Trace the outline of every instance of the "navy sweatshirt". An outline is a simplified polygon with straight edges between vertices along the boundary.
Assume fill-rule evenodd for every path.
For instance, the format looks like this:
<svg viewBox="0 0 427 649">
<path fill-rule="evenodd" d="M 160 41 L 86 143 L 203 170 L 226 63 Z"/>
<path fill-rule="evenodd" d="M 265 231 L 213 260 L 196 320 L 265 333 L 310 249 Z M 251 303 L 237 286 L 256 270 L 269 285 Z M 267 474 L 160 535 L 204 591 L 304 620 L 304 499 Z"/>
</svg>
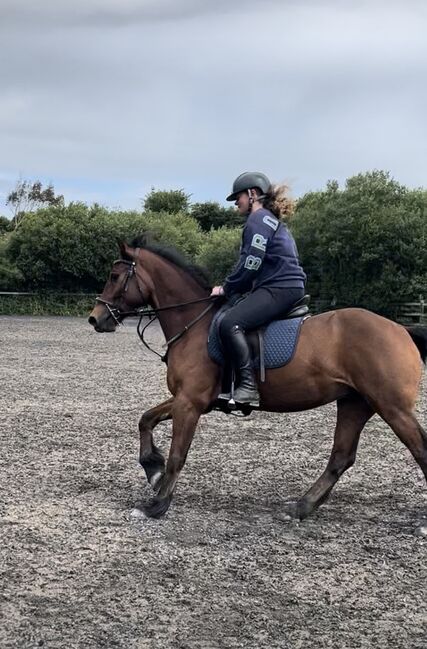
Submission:
<svg viewBox="0 0 427 649">
<path fill-rule="evenodd" d="M 304 288 L 306 276 L 299 262 L 297 248 L 294 240 L 288 229 L 267 209 L 261 208 L 249 215 L 243 230 L 239 261 L 231 274 L 226 279 L 223 287 L 227 298 L 236 293 L 241 294 L 263 287 L 281 287 Z"/>
</svg>

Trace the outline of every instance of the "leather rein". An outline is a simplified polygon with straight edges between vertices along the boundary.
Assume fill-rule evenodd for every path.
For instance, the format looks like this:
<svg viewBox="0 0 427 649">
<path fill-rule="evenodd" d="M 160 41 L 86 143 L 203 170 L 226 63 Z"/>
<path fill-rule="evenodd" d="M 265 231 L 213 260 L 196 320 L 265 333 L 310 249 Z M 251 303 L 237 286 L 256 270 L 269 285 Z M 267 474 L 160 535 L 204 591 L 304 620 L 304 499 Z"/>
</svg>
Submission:
<svg viewBox="0 0 427 649">
<path fill-rule="evenodd" d="M 170 346 L 182 337 L 214 307 L 217 296 L 209 296 L 207 297 L 162 307 L 155 308 L 144 306 L 131 311 L 122 311 L 111 302 L 107 301 L 100 297 L 96 297 L 96 302 L 104 305 L 108 310 L 110 315 L 118 326 L 123 326 L 122 322 L 125 317 L 138 316 L 139 320 L 137 327 L 137 332 L 141 341 L 148 350 L 160 357 L 162 361 L 167 363 L 167 359 Z M 166 341 L 162 346 L 167 348 L 165 354 L 160 354 L 150 347 L 144 338 L 144 334 L 146 330 L 158 317 L 159 312 L 170 310 L 195 304 L 207 301 L 211 302 L 197 317 L 192 320 L 179 332 Z M 135 270 L 136 262 L 122 259 L 113 262 L 113 266 L 119 263 L 123 263 L 128 265 L 128 269 L 121 295 L 127 292 L 129 283 L 134 275 L 140 293 L 145 301 L 145 297 L 137 279 Z M 150 318 L 148 323 L 142 328 L 142 321 L 145 316 Z"/>
</svg>

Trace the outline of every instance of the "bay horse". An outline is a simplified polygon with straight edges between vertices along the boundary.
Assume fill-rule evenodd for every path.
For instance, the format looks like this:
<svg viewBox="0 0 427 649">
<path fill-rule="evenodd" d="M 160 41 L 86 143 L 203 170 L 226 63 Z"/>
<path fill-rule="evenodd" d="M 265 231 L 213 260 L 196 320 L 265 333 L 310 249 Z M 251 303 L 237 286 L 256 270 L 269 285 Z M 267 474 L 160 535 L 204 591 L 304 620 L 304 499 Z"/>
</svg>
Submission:
<svg viewBox="0 0 427 649">
<path fill-rule="evenodd" d="M 348 308 L 311 316 L 303 322 L 294 358 L 283 367 L 266 370 L 265 382 L 259 384 L 261 410 L 273 412 L 292 412 L 306 410 L 337 401 L 337 419 L 331 455 L 324 472 L 295 504 L 290 514 L 300 519 L 305 518 L 324 502 L 343 473 L 354 464 L 360 435 L 365 424 L 376 412 L 388 424 L 409 450 L 427 479 L 427 435 L 413 413 L 422 373 L 421 359 L 426 363 L 427 349 L 427 327 L 405 327 L 364 309 Z M 89 323 L 99 332 L 112 332 L 126 316 L 136 314 L 141 307 L 150 305 L 157 316 L 168 344 L 167 365 L 167 383 L 172 397 L 143 413 L 139 423 L 140 439 L 139 460 L 156 495 L 143 508 L 148 516 L 158 518 L 168 511 L 179 475 L 184 466 L 199 418 L 211 410 L 220 391 L 222 369 L 208 356 L 207 337 L 213 314 L 218 307 L 210 296 L 210 284 L 201 271 L 184 260 L 175 250 L 142 241 L 132 245 L 120 244 L 121 259 L 115 261 L 102 293 L 89 317 Z M 172 438 L 167 463 L 153 441 L 153 429 L 158 423 L 172 418 Z"/>
</svg>

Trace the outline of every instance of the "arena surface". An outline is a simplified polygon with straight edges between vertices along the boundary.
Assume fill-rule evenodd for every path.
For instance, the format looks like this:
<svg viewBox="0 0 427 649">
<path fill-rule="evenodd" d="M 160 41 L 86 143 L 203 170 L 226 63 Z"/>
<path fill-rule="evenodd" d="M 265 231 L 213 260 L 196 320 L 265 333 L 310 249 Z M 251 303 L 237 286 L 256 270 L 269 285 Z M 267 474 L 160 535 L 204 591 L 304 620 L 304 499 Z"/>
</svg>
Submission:
<svg viewBox="0 0 427 649">
<path fill-rule="evenodd" d="M 84 319 L 0 317 L 1 375 L 0 415 L 1 433 L 0 648 L 56 648 L 191 649 L 242 648 L 424 649 L 427 645 L 427 538 L 424 534 L 427 515 L 426 485 L 420 470 L 391 430 L 377 416 L 368 424 L 362 437 L 356 465 L 341 479 L 328 502 L 310 519 L 301 523 L 286 518 L 283 502 L 301 495 L 324 468 L 331 448 L 336 406 L 332 405 L 296 415 L 257 414 L 243 420 L 215 413 L 202 418 L 167 517 L 159 521 L 134 516 L 134 507 L 152 495 L 137 461 L 138 445 L 137 423 L 141 413 L 167 397 L 164 366 L 139 343 L 133 322 L 114 334 L 96 334 Z M 159 424 L 155 438 L 164 451 L 170 442 L 171 425 Z M 426 427 L 427 402 L 425 381 L 418 405 L 419 420 Z M 155 327 L 148 336 L 159 351 L 164 338 Z"/>
</svg>

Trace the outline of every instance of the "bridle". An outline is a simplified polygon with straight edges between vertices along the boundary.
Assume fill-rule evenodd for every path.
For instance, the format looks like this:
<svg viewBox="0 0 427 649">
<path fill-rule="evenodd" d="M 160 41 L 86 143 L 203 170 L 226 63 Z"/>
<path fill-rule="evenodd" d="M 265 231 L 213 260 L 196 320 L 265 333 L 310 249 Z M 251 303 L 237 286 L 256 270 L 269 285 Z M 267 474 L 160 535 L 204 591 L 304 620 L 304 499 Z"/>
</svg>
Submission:
<svg viewBox="0 0 427 649">
<path fill-rule="evenodd" d="M 137 311 L 132 311 L 126 312 L 122 311 L 112 303 L 98 296 L 96 298 L 96 302 L 104 305 L 117 325 L 122 326 L 122 319 L 127 316 L 136 315 Z M 136 263 L 137 262 L 121 259 L 113 261 L 113 266 L 120 263 L 128 265 L 128 268 L 124 282 L 123 288 L 121 292 L 120 297 L 127 292 L 130 280 L 135 276 L 137 286 L 142 296 L 145 300 L 144 294 L 137 280 L 135 271 Z"/>
<path fill-rule="evenodd" d="M 182 337 L 189 329 L 203 318 L 213 307 L 218 298 L 217 296 L 210 296 L 190 301 L 157 308 L 151 308 L 145 305 L 134 310 L 130 311 L 123 311 L 113 303 L 96 296 L 96 302 L 104 305 L 107 309 L 110 315 L 118 326 L 123 326 L 122 321 L 125 317 L 138 316 L 139 320 L 137 327 L 137 332 L 140 339 L 146 348 L 161 358 L 162 362 L 167 362 L 167 358 L 170 346 Z M 144 339 L 144 333 L 148 326 L 158 318 L 158 313 L 164 311 L 191 305 L 208 301 L 212 301 L 200 314 L 186 325 L 183 330 L 170 338 L 162 347 L 166 347 L 166 352 L 162 355 L 152 349 Z M 145 302 L 146 298 L 135 273 L 136 263 L 137 262 L 123 259 L 113 261 L 113 266 L 120 263 L 128 265 L 128 268 L 121 293 L 120 298 L 127 292 L 132 277 L 134 277 L 139 291 Z M 147 316 L 151 319 L 142 329 L 142 319 Z M 136 255 L 139 251 L 137 248 Z"/>
</svg>

